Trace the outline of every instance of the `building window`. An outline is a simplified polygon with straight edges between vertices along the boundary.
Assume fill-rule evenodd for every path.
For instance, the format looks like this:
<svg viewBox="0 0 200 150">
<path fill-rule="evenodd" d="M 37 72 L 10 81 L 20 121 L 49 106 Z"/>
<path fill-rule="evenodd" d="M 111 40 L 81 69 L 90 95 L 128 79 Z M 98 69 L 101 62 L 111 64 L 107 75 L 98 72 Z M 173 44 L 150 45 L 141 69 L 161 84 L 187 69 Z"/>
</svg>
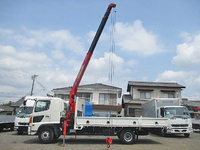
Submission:
<svg viewBox="0 0 200 150">
<path fill-rule="evenodd" d="M 164 98 L 175 98 L 174 93 L 164 93 Z"/>
<path fill-rule="evenodd" d="M 99 104 L 110 105 L 116 105 L 117 103 L 117 94 L 112 94 L 100 93 L 99 96 Z"/>
<path fill-rule="evenodd" d="M 93 94 L 91 93 L 78 93 L 77 96 L 80 97 L 80 98 L 86 100 L 84 101 L 92 102 Z"/>
<path fill-rule="evenodd" d="M 129 116 L 134 117 L 135 117 L 135 109 L 133 108 L 129 108 Z"/>
<path fill-rule="evenodd" d="M 140 98 L 145 99 L 151 99 L 151 93 L 149 92 L 140 92 Z"/>
<path fill-rule="evenodd" d="M 55 94 L 55 97 L 58 97 L 64 100 L 69 100 L 69 94 Z"/>
<path fill-rule="evenodd" d="M 129 108 L 129 116 L 134 117 L 140 117 L 141 115 L 141 109 L 137 108 Z"/>
</svg>

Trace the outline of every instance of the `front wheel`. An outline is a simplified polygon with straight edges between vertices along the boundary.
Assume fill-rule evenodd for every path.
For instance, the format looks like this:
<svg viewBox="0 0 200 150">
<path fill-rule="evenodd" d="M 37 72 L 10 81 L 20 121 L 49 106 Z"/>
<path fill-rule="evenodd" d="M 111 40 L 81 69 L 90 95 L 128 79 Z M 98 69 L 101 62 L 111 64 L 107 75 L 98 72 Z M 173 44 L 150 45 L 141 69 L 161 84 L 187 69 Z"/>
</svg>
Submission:
<svg viewBox="0 0 200 150">
<path fill-rule="evenodd" d="M 40 130 L 38 134 L 38 137 L 42 144 L 43 143 L 48 144 L 49 143 L 53 140 L 54 136 L 53 130 L 52 129 L 48 127 L 45 127 L 41 129 Z"/>
<path fill-rule="evenodd" d="M 188 138 L 190 136 L 189 132 L 188 134 L 184 134 L 184 136 Z"/>
<path fill-rule="evenodd" d="M 135 131 L 133 131 L 130 129 L 125 129 L 121 131 L 119 135 L 119 138 L 122 143 L 127 144 L 133 144 L 135 141 Z"/>
<path fill-rule="evenodd" d="M 18 135 L 22 135 L 23 133 L 23 131 L 22 130 L 18 130 L 17 133 Z"/>
</svg>

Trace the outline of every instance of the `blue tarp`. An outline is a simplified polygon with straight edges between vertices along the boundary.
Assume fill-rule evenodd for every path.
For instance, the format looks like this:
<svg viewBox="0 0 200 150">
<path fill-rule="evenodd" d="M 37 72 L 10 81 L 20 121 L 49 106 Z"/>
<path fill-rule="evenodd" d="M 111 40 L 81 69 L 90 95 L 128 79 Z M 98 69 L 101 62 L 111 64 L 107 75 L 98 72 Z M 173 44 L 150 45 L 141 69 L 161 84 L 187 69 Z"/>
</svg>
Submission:
<svg viewBox="0 0 200 150">
<path fill-rule="evenodd" d="M 86 101 L 85 102 L 85 117 L 92 117 L 93 115 L 93 106 L 90 102 Z"/>
</svg>

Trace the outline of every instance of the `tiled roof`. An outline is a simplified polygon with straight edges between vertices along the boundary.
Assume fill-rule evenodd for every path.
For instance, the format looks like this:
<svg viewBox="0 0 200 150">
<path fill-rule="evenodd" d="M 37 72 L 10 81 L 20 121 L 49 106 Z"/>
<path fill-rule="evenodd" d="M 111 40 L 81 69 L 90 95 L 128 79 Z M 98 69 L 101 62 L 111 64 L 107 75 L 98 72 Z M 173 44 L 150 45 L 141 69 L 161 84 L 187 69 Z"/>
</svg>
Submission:
<svg viewBox="0 0 200 150">
<path fill-rule="evenodd" d="M 130 88 L 131 86 L 144 87 L 162 87 L 177 88 L 185 88 L 185 86 L 181 85 L 176 82 L 147 82 L 133 81 L 129 81 L 128 84 L 127 88 L 127 92 L 130 92 Z"/>
<path fill-rule="evenodd" d="M 182 105 L 187 106 L 200 107 L 200 101 L 193 101 L 187 100 L 183 100 L 182 103 Z"/>
<path fill-rule="evenodd" d="M 115 90 L 119 91 L 122 91 L 122 88 L 112 86 L 103 84 L 101 83 L 96 83 L 94 84 L 80 85 L 79 84 L 78 90 L 110 90 L 113 91 L 111 90 L 117 91 Z M 61 90 L 70 91 L 72 87 L 70 86 L 71 87 L 66 87 L 53 89 L 54 91 L 59 90 Z"/>
<path fill-rule="evenodd" d="M 23 97 L 16 102 L 12 104 L 11 103 L 11 107 L 19 107 L 23 104 L 24 100 L 25 97 Z"/>
<path fill-rule="evenodd" d="M 122 105 L 127 104 L 142 104 L 148 101 L 148 100 L 134 99 L 133 99 L 131 95 L 128 94 L 124 94 L 122 97 Z"/>
<path fill-rule="evenodd" d="M 0 112 L 3 111 L 13 111 L 13 108 L 9 106 L 0 106 Z"/>
</svg>

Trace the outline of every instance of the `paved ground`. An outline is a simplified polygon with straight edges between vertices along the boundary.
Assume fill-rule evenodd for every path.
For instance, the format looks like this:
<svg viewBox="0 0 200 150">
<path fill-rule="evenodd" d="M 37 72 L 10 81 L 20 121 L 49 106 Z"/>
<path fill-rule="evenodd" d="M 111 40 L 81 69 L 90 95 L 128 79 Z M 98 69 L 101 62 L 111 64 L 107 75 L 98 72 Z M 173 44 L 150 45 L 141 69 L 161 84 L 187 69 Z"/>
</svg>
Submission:
<svg viewBox="0 0 200 150">
<path fill-rule="evenodd" d="M 2 131 L 4 132 L 0 132 L 0 149 L 3 150 L 23 150 L 27 149 L 32 150 L 61 150 L 65 149 L 72 150 L 104 150 L 108 149 L 105 141 L 107 137 L 101 136 L 77 136 L 77 139 L 74 139 L 74 136 L 70 136 L 66 137 L 66 142 L 65 147 L 62 147 L 62 137 L 54 141 L 53 143 L 49 144 L 41 144 L 36 136 L 21 135 L 17 135 L 16 131 Z M 113 143 L 110 148 L 110 149 L 117 150 L 131 150 L 129 149 L 145 150 L 196 150 L 200 149 L 200 131 L 195 131 L 197 132 L 192 133 L 190 137 L 191 138 L 186 138 L 183 136 L 173 136 L 163 137 L 156 135 L 140 136 L 139 139 L 136 144 L 130 145 L 121 144 L 120 140 L 116 137 L 113 137 Z"/>
</svg>

